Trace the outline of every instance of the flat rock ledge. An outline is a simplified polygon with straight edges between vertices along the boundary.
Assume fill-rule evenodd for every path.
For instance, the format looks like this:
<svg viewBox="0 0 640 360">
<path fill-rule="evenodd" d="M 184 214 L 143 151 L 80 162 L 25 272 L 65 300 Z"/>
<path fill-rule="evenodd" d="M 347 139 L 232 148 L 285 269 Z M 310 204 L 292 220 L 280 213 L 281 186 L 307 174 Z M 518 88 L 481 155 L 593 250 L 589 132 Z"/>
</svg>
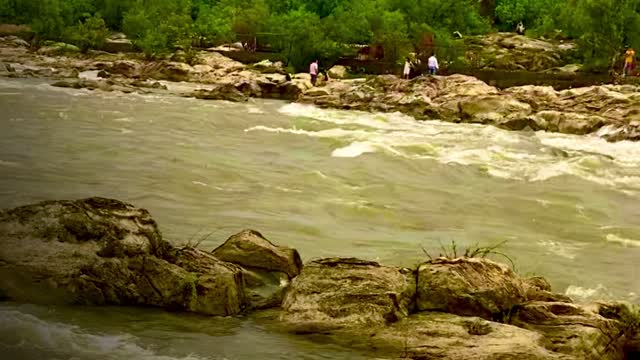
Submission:
<svg viewBox="0 0 640 360">
<path fill-rule="evenodd" d="M 266 309 L 275 312 L 274 331 L 286 331 L 296 334 L 313 334 L 342 345 L 370 352 L 387 359 L 591 359 L 620 360 L 637 358 L 640 350 L 640 315 L 632 305 L 614 302 L 578 305 L 565 295 L 554 293 L 544 278 L 522 278 L 505 265 L 483 258 L 439 258 L 428 261 L 413 269 L 388 266 L 356 258 L 328 258 L 311 261 L 304 265 L 296 249 L 276 245 L 254 230 L 245 230 L 232 236 L 210 253 L 189 246 L 176 247 L 163 239 L 156 223 L 147 211 L 117 200 L 96 197 L 72 201 L 49 201 L 0 211 L 0 300 L 50 304 L 149 306 L 216 316 L 228 316 Z"/>
</svg>

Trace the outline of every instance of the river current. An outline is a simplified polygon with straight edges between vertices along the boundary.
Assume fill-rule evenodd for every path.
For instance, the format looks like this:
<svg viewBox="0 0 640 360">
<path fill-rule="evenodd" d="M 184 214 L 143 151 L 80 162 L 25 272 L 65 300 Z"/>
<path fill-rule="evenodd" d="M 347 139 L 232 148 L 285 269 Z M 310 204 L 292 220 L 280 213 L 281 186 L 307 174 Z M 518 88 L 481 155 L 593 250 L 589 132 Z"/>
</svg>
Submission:
<svg viewBox="0 0 640 360">
<path fill-rule="evenodd" d="M 109 93 L 54 88 L 42 81 L 0 79 L 0 207 L 7 208 L 50 199 L 73 199 L 94 196 L 114 197 L 148 209 L 159 223 L 165 238 L 177 245 L 202 238 L 201 248 L 213 249 L 232 234 L 246 228 L 258 230 L 275 243 L 296 247 L 305 261 L 325 256 L 355 256 L 393 265 L 413 266 L 425 259 L 422 248 L 437 256 L 440 246 L 455 241 L 459 248 L 505 242 L 501 250 L 514 261 L 518 273 L 549 278 L 555 290 L 583 301 L 612 298 L 639 302 L 640 278 L 640 142 L 609 143 L 595 136 L 577 136 L 539 132 L 512 132 L 486 126 L 429 121 L 419 122 L 400 114 L 376 114 L 330 110 L 276 101 L 253 100 L 246 104 L 206 101 L 170 96 Z M 14 359 L 123 359 L 356 359 L 368 356 L 308 338 L 273 332 L 261 318 L 211 318 L 143 309 L 51 307 L 6 303 L 0 305 L 0 351 Z"/>
</svg>

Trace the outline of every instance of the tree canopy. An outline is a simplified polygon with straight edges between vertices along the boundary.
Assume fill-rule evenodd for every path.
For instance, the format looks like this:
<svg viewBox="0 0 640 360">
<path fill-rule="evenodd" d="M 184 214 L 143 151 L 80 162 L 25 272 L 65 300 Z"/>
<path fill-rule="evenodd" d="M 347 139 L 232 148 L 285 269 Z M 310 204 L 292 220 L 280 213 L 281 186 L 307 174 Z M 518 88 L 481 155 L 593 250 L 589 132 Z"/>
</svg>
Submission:
<svg viewBox="0 0 640 360">
<path fill-rule="evenodd" d="M 385 47 L 385 58 L 396 60 L 410 52 L 425 32 L 433 34 L 437 43 L 447 43 L 456 30 L 464 35 L 481 34 L 493 31 L 512 31 L 521 20 L 527 28 L 527 35 L 566 38 L 577 40 L 581 61 L 609 65 L 624 46 L 640 46 L 640 0 L 0 0 L 0 21 L 31 25 L 38 38 L 67 41 L 86 49 L 100 45 L 100 39 L 106 31 L 124 31 L 149 57 L 160 56 L 177 48 L 187 48 L 195 44 L 217 44 L 266 35 L 274 49 L 283 53 L 295 67 L 300 67 L 314 57 L 329 58 L 339 53 L 348 44 L 379 44 Z"/>
</svg>

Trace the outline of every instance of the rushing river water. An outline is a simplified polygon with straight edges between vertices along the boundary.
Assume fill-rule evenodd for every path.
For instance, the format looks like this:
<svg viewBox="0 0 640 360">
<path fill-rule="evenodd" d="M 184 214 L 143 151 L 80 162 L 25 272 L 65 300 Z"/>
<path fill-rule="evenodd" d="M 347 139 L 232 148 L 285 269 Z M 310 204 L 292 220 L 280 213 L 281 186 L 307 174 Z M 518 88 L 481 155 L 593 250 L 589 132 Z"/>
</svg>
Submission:
<svg viewBox="0 0 640 360">
<path fill-rule="evenodd" d="M 54 88 L 37 81 L 0 79 L 0 206 L 7 208 L 48 199 L 72 199 L 93 196 L 114 197 L 151 210 L 166 238 L 177 244 L 206 236 L 201 246 L 210 250 L 241 229 L 254 228 L 275 242 L 297 248 L 305 260 L 328 256 L 357 256 L 390 264 L 411 266 L 425 259 L 421 246 L 436 254 L 441 243 L 457 242 L 459 248 L 476 244 L 487 245 L 507 241 L 501 251 L 512 257 L 520 274 L 547 276 L 556 290 L 580 299 L 616 298 L 637 301 L 640 284 L 640 143 L 608 143 L 594 136 L 504 131 L 492 127 L 419 121 L 397 114 L 372 114 L 318 109 L 303 105 L 254 100 L 245 105 L 166 96 L 106 93 Z M 210 318 L 148 310 L 47 307 L 24 304 L 4 304 L 0 306 L 0 351 L 15 359 L 85 359 L 315 359 L 330 358 L 357 359 L 366 356 L 319 341 L 267 331 L 262 319 Z"/>
</svg>

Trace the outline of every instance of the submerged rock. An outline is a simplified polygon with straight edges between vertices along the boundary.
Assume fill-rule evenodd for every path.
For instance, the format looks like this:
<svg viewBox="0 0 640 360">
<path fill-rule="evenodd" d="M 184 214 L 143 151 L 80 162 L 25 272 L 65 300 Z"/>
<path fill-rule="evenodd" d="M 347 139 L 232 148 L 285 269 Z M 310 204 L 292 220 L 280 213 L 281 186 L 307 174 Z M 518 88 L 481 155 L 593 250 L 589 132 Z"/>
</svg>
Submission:
<svg viewBox="0 0 640 360">
<path fill-rule="evenodd" d="M 302 333 L 311 333 L 347 327 L 365 328 L 370 325 L 381 325 L 395 322 L 409 315 L 412 309 L 415 290 L 415 278 L 411 270 L 384 266 L 374 262 L 350 258 L 328 258 L 306 264 L 300 275 L 294 279 L 282 305 L 284 312 L 281 319 L 292 331 Z"/>
</svg>

